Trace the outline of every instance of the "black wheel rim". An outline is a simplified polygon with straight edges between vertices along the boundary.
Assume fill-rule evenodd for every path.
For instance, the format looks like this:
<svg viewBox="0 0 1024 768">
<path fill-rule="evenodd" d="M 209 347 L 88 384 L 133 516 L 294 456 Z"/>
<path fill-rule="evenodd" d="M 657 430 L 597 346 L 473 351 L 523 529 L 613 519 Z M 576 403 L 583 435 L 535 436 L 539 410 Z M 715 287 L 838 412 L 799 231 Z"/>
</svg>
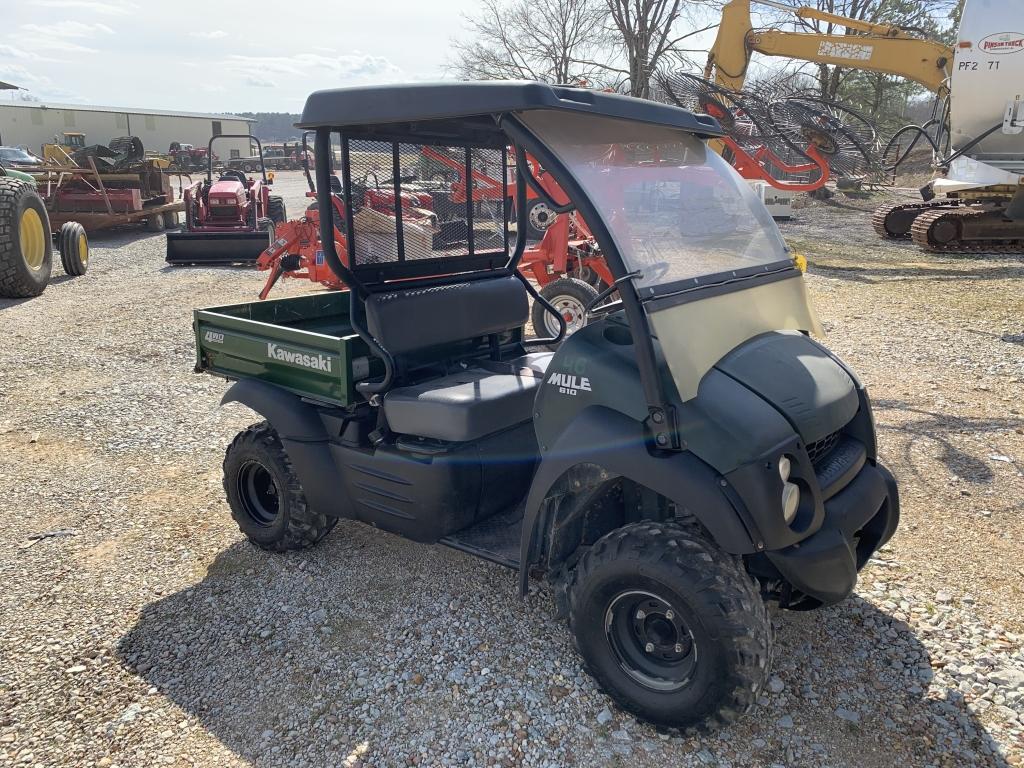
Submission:
<svg viewBox="0 0 1024 768">
<path fill-rule="evenodd" d="M 273 524 L 279 513 L 280 505 L 279 490 L 270 471 L 263 465 L 256 461 L 248 461 L 240 469 L 237 476 L 237 489 L 239 498 L 248 517 L 256 524 L 262 527 L 267 527 Z"/>
<path fill-rule="evenodd" d="M 620 593 L 611 600 L 605 614 L 605 632 L 611 649 L 623 671 L 633 680 L 646 688 L 661 692 L 679 691 L 688 684 L 696 667 L 697 651 L 693 636 L 680 611 L 668 600 L 648 591 L 633 590 Z"/>
</svg>

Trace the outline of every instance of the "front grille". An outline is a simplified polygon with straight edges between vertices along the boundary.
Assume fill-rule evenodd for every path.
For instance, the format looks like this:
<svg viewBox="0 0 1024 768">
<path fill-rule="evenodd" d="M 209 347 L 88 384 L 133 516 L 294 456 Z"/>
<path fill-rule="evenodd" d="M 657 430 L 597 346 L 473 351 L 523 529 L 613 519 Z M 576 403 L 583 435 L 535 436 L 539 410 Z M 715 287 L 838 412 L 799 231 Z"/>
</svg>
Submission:
<svg viewBox="0 0 1024 768">
<path fill-rule="evenodd" d="M 838 443 L 841 435 L 839 430 L 827 436 L 807 445 L 807 451 L 813 465 L 817 466 L 828 457 L 830 453 L 834 450 Z"/>
</svg>

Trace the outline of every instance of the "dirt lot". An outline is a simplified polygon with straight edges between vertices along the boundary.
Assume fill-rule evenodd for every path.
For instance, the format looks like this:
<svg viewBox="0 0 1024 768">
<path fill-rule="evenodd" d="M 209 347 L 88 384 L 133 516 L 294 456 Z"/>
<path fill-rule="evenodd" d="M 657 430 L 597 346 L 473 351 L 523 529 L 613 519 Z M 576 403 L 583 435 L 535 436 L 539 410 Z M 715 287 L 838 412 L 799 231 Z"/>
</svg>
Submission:
<svg viewBox="0 0 1024 768">
<path fill-rule="evenodd" d="M 902 483 L 903 521 L 895 539 L 863 573 L 856 597 L 814 614 L 779 614 L 774 676 L 754 713 L 727 730 L 703 738 L 660 732 L 618 712 L 584 674 L 545 589 L 518 600 L 513 573 L 441 547 L 424 547 L 344 521 L 316 550 L 275 557 L 248 547 L 230 520 L 219 481 L 223 447 L 255 416 L 239 406 L 217 407 L 226 383 L 194 373 L 190 309 L 253 299 L 263 279 L 249 270 L 166 268 L 163 236 L 124 232 L 95 238 L 90 274 L 77 280 L 58 278 L 37 300 L 0 302 L 0 500 L 9 542 L 0 559 L 0 766 L 375 766 L 436 765 L 623 766 L 1024 766 L 1024 565 L 1021 554 L 1024 537 L 1024 316 L 1021 295 L 1024 259 L 1001 256 L 933 256 L 875 240 L 866 213 L 883 199 L 815 203 L 782 228 L 792 247 L 809 258 L 811 292 L 830 336 L 827 341 L 866 381 L 874 398 L 882 455 Z M 301 176 L 282 172 L 278 184 L 294 214 L 304 206 Z M 291 282 L 278 295 L 315 289 Z"/>
</svg>

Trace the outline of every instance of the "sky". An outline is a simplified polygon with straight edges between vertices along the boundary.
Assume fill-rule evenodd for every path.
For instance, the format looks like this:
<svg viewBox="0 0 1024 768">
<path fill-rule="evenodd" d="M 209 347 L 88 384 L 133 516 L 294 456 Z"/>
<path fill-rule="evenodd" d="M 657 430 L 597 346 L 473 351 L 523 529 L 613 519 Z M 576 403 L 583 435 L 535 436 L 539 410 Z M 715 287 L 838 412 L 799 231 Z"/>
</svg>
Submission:
<svg viewBox="0 0 1024 768">
<path fill-rule="evenodd" d="M 0 0 L 0 80 L 27 88 L 30 95 L 42 101 L 204 112 L 268 111 L 298 112 L 312 90 L 351 85 L 444 78 L 450 39 L 463 33 L 462 15 L 479 7 L 475 0 L 245 0 Z M 0 101 L 12 96 L 0 91 Z"/>
</svg>

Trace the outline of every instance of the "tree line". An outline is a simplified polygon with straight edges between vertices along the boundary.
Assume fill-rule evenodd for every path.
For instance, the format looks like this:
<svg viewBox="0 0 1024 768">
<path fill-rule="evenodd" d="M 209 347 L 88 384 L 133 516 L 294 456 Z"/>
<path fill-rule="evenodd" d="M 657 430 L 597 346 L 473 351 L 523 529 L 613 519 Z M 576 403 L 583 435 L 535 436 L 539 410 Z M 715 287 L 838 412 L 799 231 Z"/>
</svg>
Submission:
<svg viewBox="0 0 1024 768">
<path fill-rule="evenodd" d="M 465 18 L 466 35 L 454 41 L 450 73 L 464 79 L 525 79 L 567 84 L 582 83 L 643 98 L 652 97 L 658 72 L 673 70 L 701 71 L 725 0 L 482 0 L 479 12 Z M 863 113 L 884 130 L 902 124 L 915 104 L 927 97 L 922 87 L 898 77 L 825 64 L 762 58 L 761 79 L 771 86 L 813 91 L 817 96 L 845 103 Z M 800 18 L 778 6 L 799 7 L 804 5 L 844 17 L 899 26 L 921 36 L 951 43 L 965 0 L 778 0 L 771 6 L 753 5 L 763 25 L 798 31 L 856 36 L 856 32 L 829 23 Z M 759 78 L 752 78 L 748 85 L 756 89 Z"/>
</svg>

